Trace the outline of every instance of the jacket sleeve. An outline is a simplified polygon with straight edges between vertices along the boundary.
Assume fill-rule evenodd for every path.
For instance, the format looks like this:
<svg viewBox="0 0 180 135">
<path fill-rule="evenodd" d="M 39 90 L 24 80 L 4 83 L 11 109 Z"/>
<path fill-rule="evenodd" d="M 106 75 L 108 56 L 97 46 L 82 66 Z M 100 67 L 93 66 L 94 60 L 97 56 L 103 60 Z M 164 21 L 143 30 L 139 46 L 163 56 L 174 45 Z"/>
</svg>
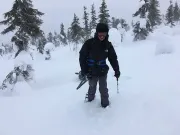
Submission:
<svg viewBox="0 0 180 135">
<path fill-rule="evenodd" d="M 117 55 L 114 48 L 112 44 L 110 42 L 110 45 L 108 51 L 108 59 L 114 71 L 120 71 L 119 64 L 117 59 Z"/>
<path fill-rule="evenodd" d="M 88 49 L 88 41 L 86 41 L 83 45 L 79 53 L 79 62 L 81 70 L 82 73 L 85 74 L 89 71 L 86 70 L 88 70 L 87 65 Z"/>
</svg>

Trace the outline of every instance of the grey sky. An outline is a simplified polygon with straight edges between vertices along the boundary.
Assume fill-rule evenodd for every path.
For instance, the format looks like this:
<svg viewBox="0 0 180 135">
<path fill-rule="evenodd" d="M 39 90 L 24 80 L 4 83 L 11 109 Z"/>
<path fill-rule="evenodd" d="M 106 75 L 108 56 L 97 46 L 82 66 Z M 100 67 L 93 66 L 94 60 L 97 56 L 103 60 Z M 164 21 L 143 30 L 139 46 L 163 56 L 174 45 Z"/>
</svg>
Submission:
<svg viewBox="0 0 180 135">
<path fill-rule="evenodd" d="M 97 13 L 99 11 L 99 7 L 101 3 L 101 0 L 34 0 L 33 3 L 36 9 L 37 8 L 46 14 L 41 18 L 44 20 L 44 24 L 42 25 L 42 29 L 46 32 L 52 31 L 53 32 L 54 30 L 59 31 L 60 23 L 64 23 L 66 28 L 70 26 L 70 22 L 71 23 L 73 18 L 73 14 L 76 13 L 80 19 L 83 15 L 83 6 L 87 6 L 88 10 L 90 10 L 90 7 L 92 3 L 94 3 L 97 9 Z M 132 15 L 136 10 L 138 8 L 139 0 L 106 0 L 108 5 L 108 9 L 110 10 L 110 15 L 116 17 L 120 18 L 120 17 L 124 18 L 128 21 L 132 21 Z M 5 0 L 7 1 L 3 1 L 3 3 L 0 8 L 0 20 L 4 19 L 3 18 L 2 14 L 5 12 L 10 10 L 14 1 L 15 0 Z M 169 4 L 169 0 L 159 0 L 160 2 L 161 10 L 163 14 L 167 8 Z M 10 37 L 11 34 L 9 34 L 5 36 L 0 35 L 0 43 L 9 41 Z M 5 27 L 1 26 L 0 26 L 0 32 Z M 175 0 L 178 1 L 180 4 L 180 0 Z"/>
</svg>

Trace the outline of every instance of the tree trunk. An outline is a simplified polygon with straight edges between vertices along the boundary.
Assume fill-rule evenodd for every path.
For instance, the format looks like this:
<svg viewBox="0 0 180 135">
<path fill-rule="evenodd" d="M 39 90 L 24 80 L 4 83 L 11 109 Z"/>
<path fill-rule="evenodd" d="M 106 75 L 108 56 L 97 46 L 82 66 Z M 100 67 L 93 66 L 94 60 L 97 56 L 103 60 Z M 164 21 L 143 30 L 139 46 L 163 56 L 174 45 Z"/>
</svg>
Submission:
<svg viewBox="0 0 180 135">
<path fill-rule="evenodd" d="M 20 49 L 16 52 L 14 60 L 16 57 L 17 57 L 22 50 L 23 49 Z"/>
</svg>

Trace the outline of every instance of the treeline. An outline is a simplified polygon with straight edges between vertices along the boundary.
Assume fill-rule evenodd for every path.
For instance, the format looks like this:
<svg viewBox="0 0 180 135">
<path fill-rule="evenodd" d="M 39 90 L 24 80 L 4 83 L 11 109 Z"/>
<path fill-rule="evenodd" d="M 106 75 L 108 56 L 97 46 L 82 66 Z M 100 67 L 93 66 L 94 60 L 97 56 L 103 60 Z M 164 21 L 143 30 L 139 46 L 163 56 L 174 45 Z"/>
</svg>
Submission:
<svg viewBox="0 0 180 135">
<path fill-rule="evenodd" d="M 56 31 L 52 31 L 48 33 L 44 33 L 40 27 L 43 23 L 43 20 L 41 18 L 44 14 L 33 6 L 32 0 L 15 0 L 13 4 L 12 9 L 4 14 L 4 20 L 0 22 L 0 25 L 5 25 L 8 27 L 2 31 L 1 34 L 6 34 L 10 32 L 14 32 L 14 36 L 11 39 L 12 43 L 13 43 L 18 47 L 19 51 L 23 50 L 27 50 L 30 44 L 37 46 L 39 52 L 43 53 L 44 45 L 48 42 L 52 42 L 56 47 L 61 46 L 65 46 L 69 44 L 73 44 L 78 45 L 76 44 L 82 43 L 93 35 L 91 35 L 91 31 L 96 28 L 97 23 L 101 22 L 107 24 L 111 28 L 124 28 L 127 32 L 130 28 L 130 26 L 125 19 L 121 18 L 117 18 L 110 16 L 108 7 L 105 0 L 102 0 L 98 13 L 96 10 L 95 4 L 93 4 L 89 7 L 91 12 L 88 12 L 86 6 L 82 7 L 84 12 L 82 17 L 78 17 L 76 13 L 74 13 L 74 17 L 72 18 L 72 22 L 70 26 L 66 30 L 63 23 L 60 24 L 60 29 Z M 180 19 L 180 11 L 179 6 L 177 2 L 174 3 L 171 1 L 166 13 L 163 15 L 160 10 L 160 5 L 158 0 L 140 0 L 141 7 L 132 15 L 133 19 L 131 24 L 134 34 L 134 41 L 145 40 L 149 33 L 153 32 L 157 27 L 163 23 L 172 27 L 179 23 Z M 83 21 L 83 25 L 79 24 Z"/>
</svg>

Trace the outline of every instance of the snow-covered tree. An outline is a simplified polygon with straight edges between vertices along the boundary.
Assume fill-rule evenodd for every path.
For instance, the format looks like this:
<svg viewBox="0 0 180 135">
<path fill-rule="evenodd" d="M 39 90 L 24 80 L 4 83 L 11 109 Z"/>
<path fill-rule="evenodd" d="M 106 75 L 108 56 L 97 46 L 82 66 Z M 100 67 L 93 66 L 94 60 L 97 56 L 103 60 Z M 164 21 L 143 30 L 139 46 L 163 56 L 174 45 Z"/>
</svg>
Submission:
<svg viewBox="0 0 180 135">
<path fill-rule="evenodd" d="M 149 9 L 149 0 L 140 0 L 140 5 L 138 6 L 140 6 L 137 12 L 136 11 L 134 15 L 133 13 L 133 17 L 139 16 L 141 18 L 146 18 L 147 17 L 147 13 Z"/>
<path fill-rule="evenodd" d="M 54 51 L 55 47 L 55 45 L 51 42 L 47 42 L 44 47 L 44 52 L 45 60 L 50 60 L 51 58 L 51 52 Z"/>
<path fill-rule="evenodd" d="M 60 40 L 63 45 L 67 45 L 67 38 L 64 27 L 64 26 L 63 22 L 60 27 Z"/>
<path fill-rule="evenodd" d="M 91 14 L 90 27 L 90 32 L 91 30 L 96 28 L 97 22 L 96 12 L 94 4 L 92 4 L 91 7 Z"/>
<path fill-rule="evenodd" d="M 174 15 L 173 8 L 174 10 L 172 0 L 170 0 L 170 4 L 166 12 L 166 15 L 165 16 L 167 24 L 171 26 L 169 27 L 171 27 L 175 26 L 174 21 Z"/>
<path fill-rule="evenodd" d="M 34 80 L 34 72 L 33 65 L 32 61 L 33 61 L 31 56 L 26 54 L 28 53 L 27 52 L 23 50 L 16 58 L 14 62 L 15 63 L 14 68 L 6 77 L 3 82 L 1 86 L 0 85 L 0 90 L 4 90 L 12 92 L 17 82 L 21 82 L 24 81 L 28 83 L 33 82 Z"/>
<path fill-rule="evenodd" d="M 157 0 L 150 0 L 149 6 L 149 10 L 147 18 L 148 18 L 149 22 L 151 27 L 154 28 L 154 26 L 159 25 L 160 25 L 162 21 L 161 16 L 160 10 L 158 9 L 159 7 L 159 1 Z"/>
<path fill-rule="evenodd" d="M 149 1 L 147 0 L 141 0 L 140 3 L 140 7 L 138 11 L 133 14 L 133 16 L 136 20 L 136 22 L 133 26 L 134 37 L 134 41 L 141 40 L 145 40 L 149 33 L 149 31 L 151 31 L 150 27 L 149 23 L 150 25 L 148 18 L 147 20 L 147 16 L 149 9 Z"/>
<path fill-rule="evenodd" d="M 59 47 L 60 45 L 60 41 L 59 36 L 56 31 L 55 33 L 54 31 L 53 42 L 55 46 L 55 47 Z"/>
<path fill-rule="evenodd" d="M 42 31 L 40 28 L 40 26 L 43 22 L 39 17 L 45 14 L 41 12 L 36 9 L 33 8 L 33 5 L 31 0 L 15 0 L 13 4 L 12 9 L 8 12 L 4 13 L 4 16 L 5 20 L 1 21 L 0 24 L 6 25 L 9 26 L 0 33 L 2 34 L 6 34 L 10 32 L 14 32 L 15 33 L 11 40 L 13 42 L 15 42 L 15 44 L 18 48 L 18 53 L 17 51 L 16 56 L 23 50 L 27 50 L 28 48 L 28 44 L 29 40 L 33 37 L 37 37 L 41 35 L 42 35 Z"/>
<path fill-rule="evenodd" d="M 121 18 L 122 19 L 119 19 L 121 27 L 125 29 L 127 32 L 130 28 L 130 26 L 128 24 L 125 19 Z"/>
<path fill-rule="evenodd" d="M 137 21 L 135 25 L 134 23 L 134 27 L 133 31 L 135 35 L 134 37 L 134 41 L 143 40 L 145 40 L 148 35 L 148 32 L 146 28 L 145 27 L 141 27 L 140 25 L 140 21 L 138 21 L 138 23 Z"/>
<path fill-rule="evenodd" d="M 41 54 L 43 54 L 45 43 L 46 45 L 47 41 L 44 35 L 42 35 L 42 36 L 38 38 L 38 42 L 37 49 Z"/>
<path fill-rule="evenodd" d="M 110 19 L 109 11 L 107 7 L 107 5 L 105 1 L 106 0 L 102 0 L 102 3 L 100 7 L 99 21 L 101 23 L 105 23 L 109 25 L 110 25 L 110 20 L 109 17 Z"/>
</svg>

